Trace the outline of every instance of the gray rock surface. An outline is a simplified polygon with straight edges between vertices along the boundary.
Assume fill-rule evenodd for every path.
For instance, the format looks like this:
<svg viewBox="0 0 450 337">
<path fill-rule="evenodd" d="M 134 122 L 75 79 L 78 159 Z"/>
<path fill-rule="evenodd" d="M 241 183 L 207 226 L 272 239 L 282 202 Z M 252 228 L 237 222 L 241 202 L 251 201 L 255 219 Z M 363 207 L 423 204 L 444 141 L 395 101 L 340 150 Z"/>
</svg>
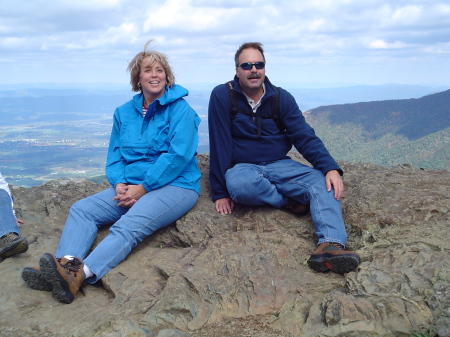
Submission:
<svg viewBox="0 0 450 337">
<path fill-rule="evenodd" d="M 37 266 L 41 254 L 55 251 L 69 207 L 76 201 L 107 187 L 82 180 L 57 180 L 29 189 L 12 187 L 17 215 L 24 220 L 21 233 L 31 242 L 28 252 L 0 262 L 0 336 L 169 336 L 171 332 L 193 337 L 208 336 L 290 337 L 311 336 L 409 336 L 412 331 L 427 331 L 432 325 L 440 337 L 450 336 L 450 261 L 449 256 L 450 172 L 415 170 L 407 166 L 388 168 L 358 163 L 340 163 L 345 172 L 346 193 L 341 204 L 349 236 L 348 248 L 358 251 L 363 261 L 357 271 L 342 275 L 313 272 L 305 263 L 316 242 L 310 216 L 297 217 L 285 211 L 267 207 L 248 207 L 239 205 L 232 215 L 222 216 L 215 212 L 210 196 L 208 177 L 208 156 L 199 155 L 199 164 L 203 174 L 201 195 L 195 208 L 175 223 L 145 240 L 118 266 L 112 270 L 96 285 L 85 285 L 70 305 L 55 301 L 50 293 L 28 289 L 21 278 L 22 267 Z M 101 231 L 97 242 L 108 233 L 106 229 Z"/>
<path fill-rule="evenodd" d="M 179 330 L 175 329 L 165 329 L 159 331 L 156 337 L 189 337 L 189 334 Z"/>
</svg>

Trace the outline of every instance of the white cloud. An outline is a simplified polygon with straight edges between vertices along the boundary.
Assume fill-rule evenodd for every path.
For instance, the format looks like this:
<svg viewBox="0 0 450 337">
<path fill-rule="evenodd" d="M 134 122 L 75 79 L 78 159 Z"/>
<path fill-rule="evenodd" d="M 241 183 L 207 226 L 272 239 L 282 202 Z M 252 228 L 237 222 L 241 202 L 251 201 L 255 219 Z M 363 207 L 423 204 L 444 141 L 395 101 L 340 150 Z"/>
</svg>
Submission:
<svg viewBox="0 0 450 337">
<path fill-rule="evenodd" d="M 434 54 L 443 54 L 447 55 L 447 58 L 450 54 L 450 42 L 445 42 L 447 43 L 439 43 L 432 46 L 428 46 L 423 48 L 423 52 L 425 53 Z"/>
<path fill-rule="evenodd" d="M 213 31 L 217 31 L 218 28 L 224 28 L 227 23 L 230 23 L 229 29 L 234 31 L 236 24 L 232 24 L 232 21 L 242 20 L 246 20 L 246 8 L 224 8 L 207 5 L 203 6 L 192 6 L 191 1 L 187 0 L 168 0 L 155 11 L 148 11 L 148 18 L 145 20 L 143 28 L 144 32 L 148 32 L 166 30 L 170 32 L 174 31 L 187 33 L 190 32 L 200 32 L 208 36 Z M 225 29 L 222 34 L 228 34 Z"/>
<path fill-rule="evenodd" d="M 381 39 L 380 39 L 372 41 L 369 45 L 371 47 L 369 48 L 378 49 L 395 49 L 402 48 L 406 47 L 406 44 L 400 42 L 388 43 Z"/>
<path fill-rule="evenodd" d="M 393 10 L 389 18 L 391 20 L 391 24 L 410 25 L 420 21 L 422 18 L 422 6 L 417 6 L 409 5 L 403 7 L 397 8 Z"/>
<path fill-rule="evenodd" d="M 448 68 L 445 58 L 450 52 L 450 6 L 443 0 L 366 0 L 327 0 L 305 1 L 282 0 L 162 0 L 158 2 L 145 0 L 98 0 L 92 1 L 32 0 L 26 1 L 0 0 L 0 71 L 4 79 L 23 78 L 20 66 L 10 68 L 11 62 L 32 62 L 39 69 L 52 69 L 48 64 L 68 63 L 77 65 L 78 72 L 74 77 L 80 76 L 81 68 L 95 69 L 96 76 L 111 76 L 114 72 L 122 74 L 128 60 L 142 49 L 147 39 L 154 38 L 153 47 L 167 53 L 181 79 L 216 82 L 216 78 L 229 77 L 232 71 L 234 51 L 245 41 L 261 41 L 264 45 L 269 63 L 294 64 L 288 71 L 279 76 L 292 77 L 315 69 L 324 76 L 335 73 L 335 69 L 348 69 L 347 76 L 358 78 L 361 68 L 351 75 L 351 69 L 361 65 L 367 73 L 364 79 L 370 81 L 370 72 L 381 62 L 392 62 L 392 69 L 402 68 L 401 59 L 413 55 L 422 68 L 432 62 L 434 67 Z M 42 76 L 36 76 L 34 81 L 42 80 Z M 444 77 L 442 70 L 437 76 Z"/>
</svg>

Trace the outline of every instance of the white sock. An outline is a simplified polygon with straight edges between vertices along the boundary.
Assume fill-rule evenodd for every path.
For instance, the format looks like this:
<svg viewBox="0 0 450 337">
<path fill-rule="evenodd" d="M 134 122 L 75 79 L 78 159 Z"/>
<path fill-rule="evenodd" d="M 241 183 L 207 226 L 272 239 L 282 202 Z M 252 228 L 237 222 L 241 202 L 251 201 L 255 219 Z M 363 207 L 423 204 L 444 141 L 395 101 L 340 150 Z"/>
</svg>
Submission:
<svg viewBox="0 0 450 337">
<path fill-rule="evenodd" d="M 86 278 L 86 279 L 93 276 L 94 275 L 93 273 L 86 264 L 84 264 L 83 268 Z"/>
</svg>

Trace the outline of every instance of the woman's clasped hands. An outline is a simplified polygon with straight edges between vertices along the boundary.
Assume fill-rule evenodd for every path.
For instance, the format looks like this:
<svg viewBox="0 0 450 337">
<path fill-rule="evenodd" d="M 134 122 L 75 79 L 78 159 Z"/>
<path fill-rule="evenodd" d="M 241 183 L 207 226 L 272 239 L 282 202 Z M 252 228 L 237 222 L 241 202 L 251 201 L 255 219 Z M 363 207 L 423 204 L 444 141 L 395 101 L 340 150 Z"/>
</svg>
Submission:
<svg viewBox="0 0 450 337">
<path fill-rule="evenodd" d="M 142 184 L 136 185 L 129 185 L 122 183 L 120 183 L 115 186 L 116 196 L 112 199 L 120 201 L 117 206 L 131 208 L 143 195 L 147 193 Z"/>
</svg>

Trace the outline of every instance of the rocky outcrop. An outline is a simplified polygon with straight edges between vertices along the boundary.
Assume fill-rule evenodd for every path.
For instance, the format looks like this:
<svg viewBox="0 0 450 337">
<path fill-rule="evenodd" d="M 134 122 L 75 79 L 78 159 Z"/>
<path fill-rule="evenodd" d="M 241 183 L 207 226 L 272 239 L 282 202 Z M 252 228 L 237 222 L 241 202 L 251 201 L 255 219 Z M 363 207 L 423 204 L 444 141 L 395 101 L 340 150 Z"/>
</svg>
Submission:
<svg viewBox="0 0 450 337">
<path fill-rule="evenodd" d="M 72 304 L 66 305 L 53 300 L 50 293 L 31 290 L 21 281 L 21 269 L 26 266 L 37 266 L 40 256 L 46 252 L 54 252 L 69 208 L 75 201 L 108 187 L 81 180 L 57 180 L 29 189 L 12 187 L 18 217 L 23 219 L 22 233 L 30 242 L 29 252 L 1 261 L 0 314 L 0 335 L 5 336 L 237 336 L 409 336 L 414 331 L 426 332 L 432 325 L 441 337 L 450 335 L 450 261 L 449 256 L 450 172 L 415 170 L 407 166 L 388 168 L 356 163 L 340 163 L 345 172 L 346 193 L 341 205 L 349 236 L 348 247 L 359 252 L 363 262 L 356 271 L 343 275 L 313 272 L 305 263 L 315 244 L 315 235 L 310 216 L 297 217 L 285 211 L 267 207 L 248 207 L 239 205 L 232 215 L 222 216 L 215 212 L 210 196 L 208 180 L 208 156 L 199 155 L 199 164 L 203 173 L 202 193 L 195 208 L 175 223 L 145 240 L 118 266 L 112 270 L 95 286 L 85 285 Z M 98 240 L 108 234 L 106 229 L 101 231 Z"/>
</svg>

